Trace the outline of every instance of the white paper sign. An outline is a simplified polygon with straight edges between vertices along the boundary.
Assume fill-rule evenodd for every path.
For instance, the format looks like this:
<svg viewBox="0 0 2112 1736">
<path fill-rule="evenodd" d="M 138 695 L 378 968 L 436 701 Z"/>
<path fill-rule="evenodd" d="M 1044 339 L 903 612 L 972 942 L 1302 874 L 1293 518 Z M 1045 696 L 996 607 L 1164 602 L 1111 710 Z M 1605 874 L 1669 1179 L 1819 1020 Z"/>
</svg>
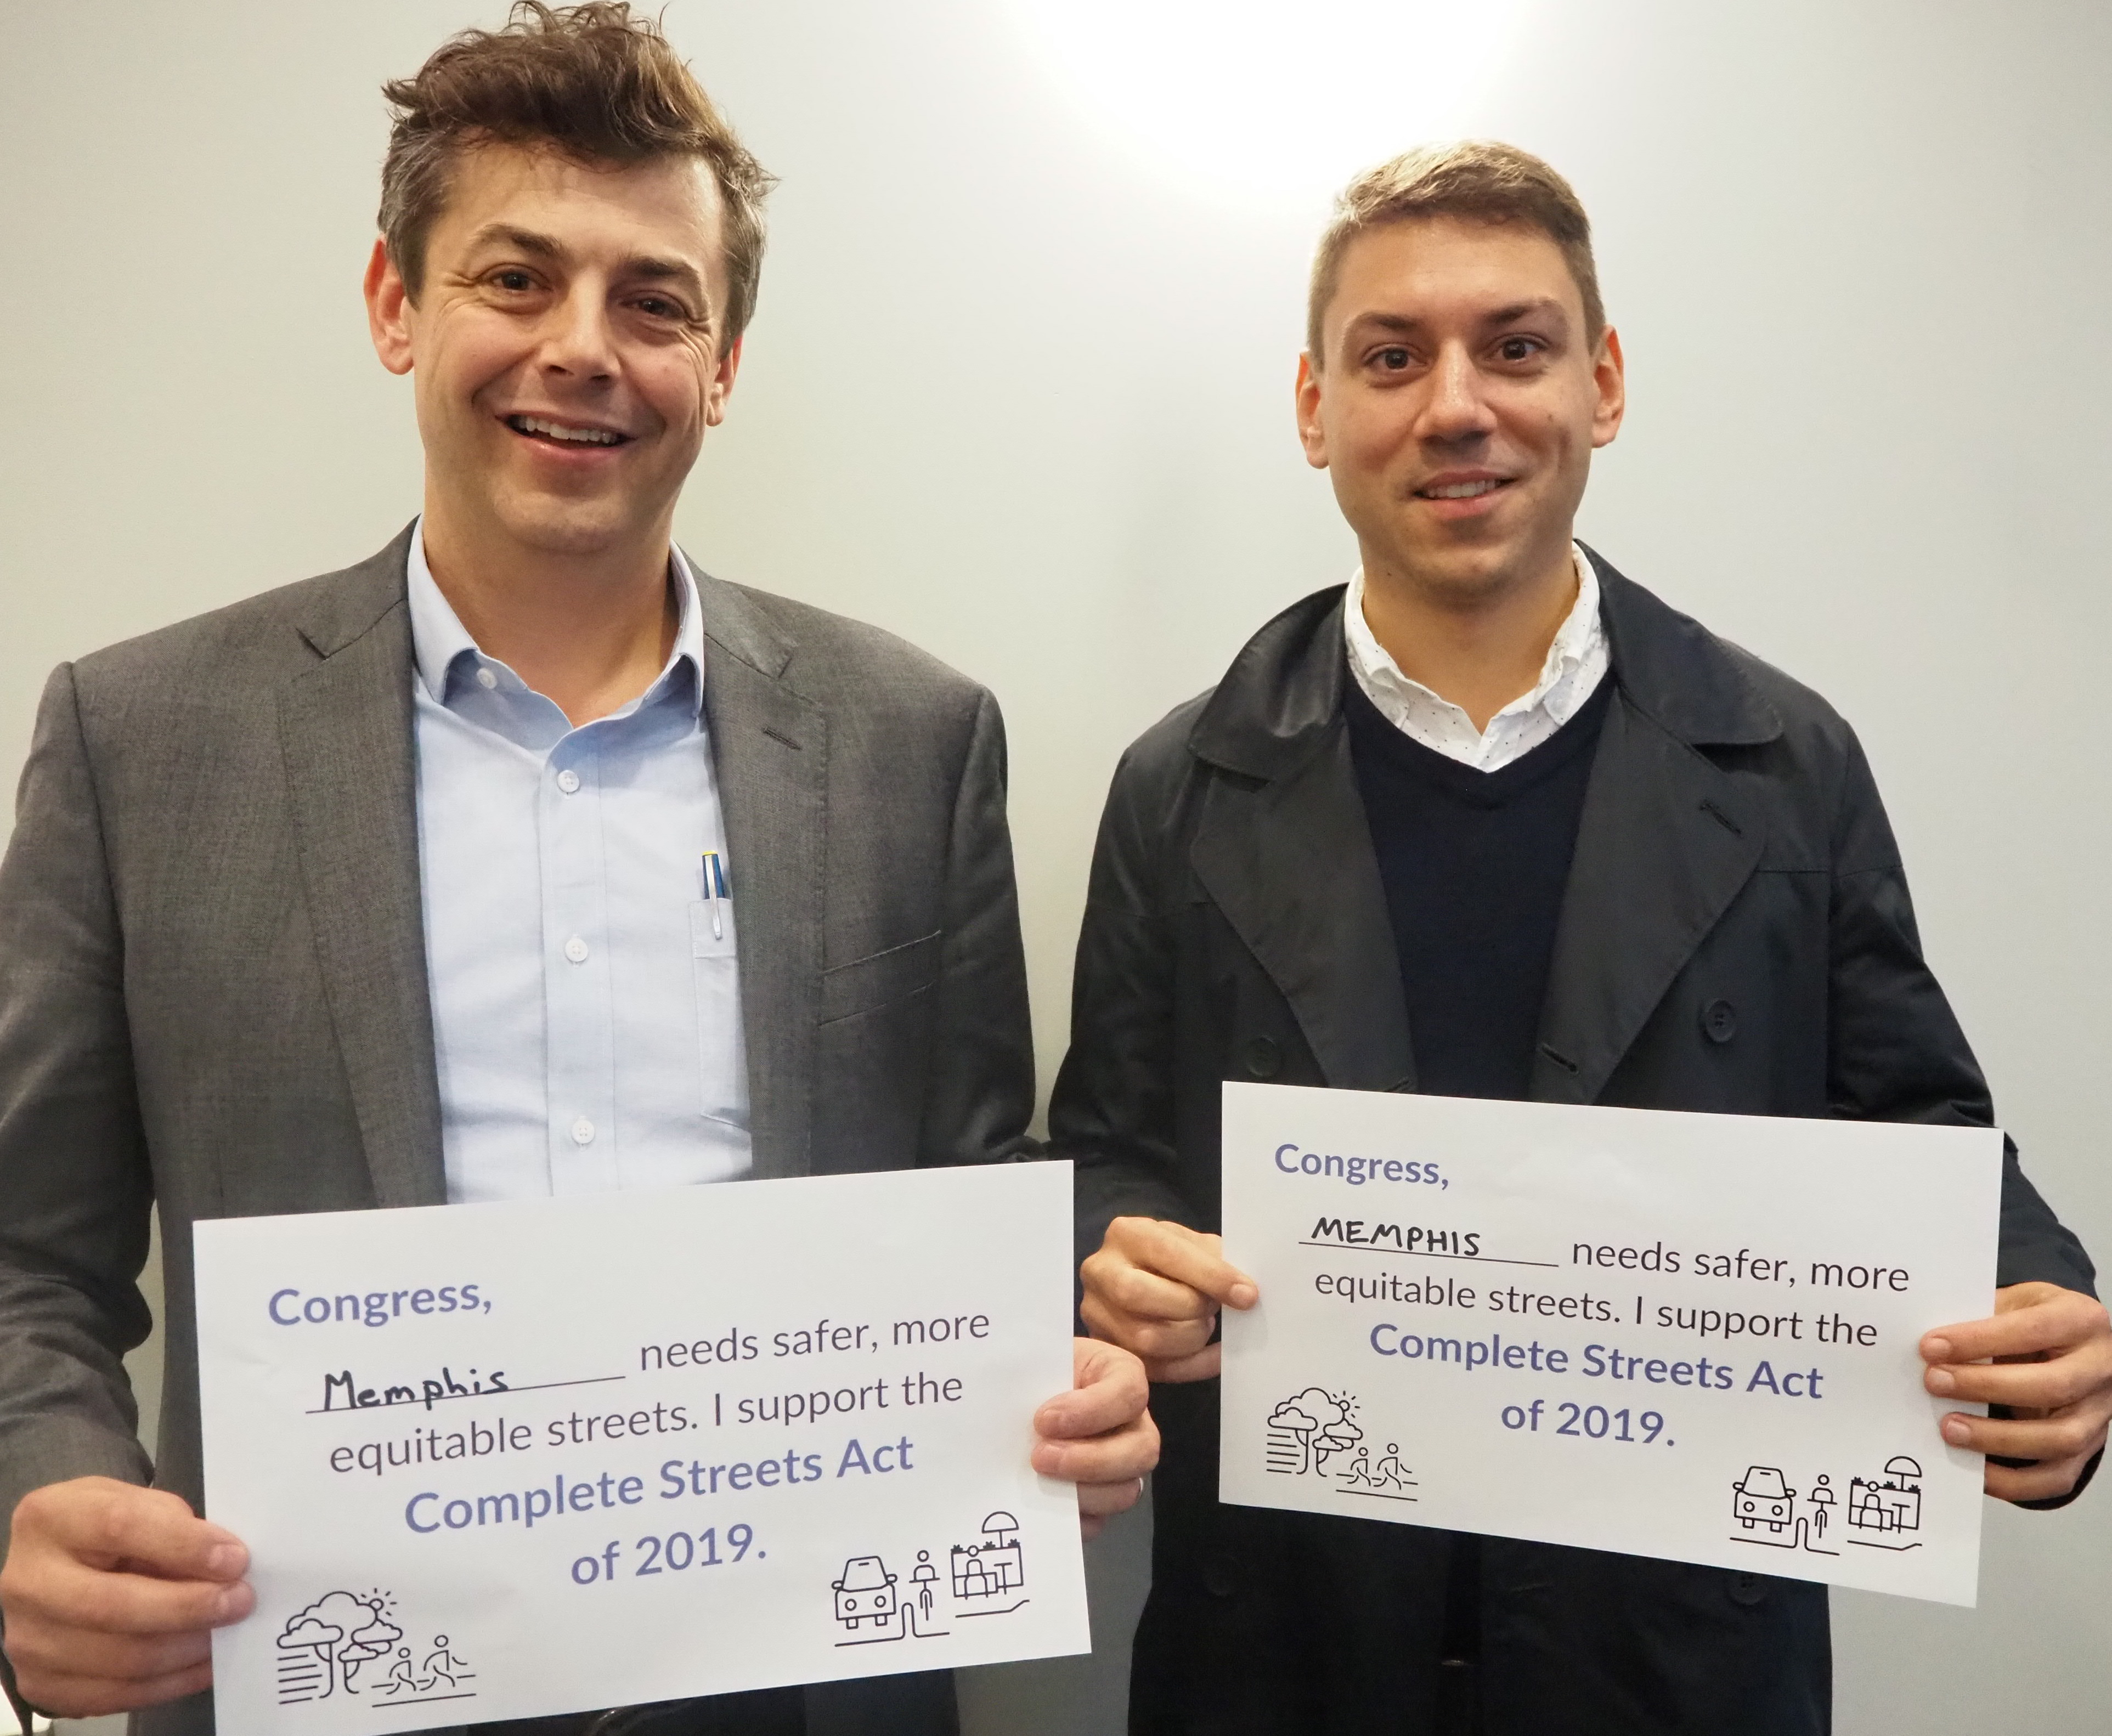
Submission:
<svg viewBox="0 0 2112 1736">
<path fill-rule="evenodd" d="M 1262 1288 L 1255 1311 L 1225 1312 L 1221 1497 L 1240 1504 L 1341 1514 L 1678 1560 L 1972 1605 L 1976 1597 L 1983 1459 L 1941 1443 L 1937 1420 L 1960 1406 L 1927 1394 L 1916 1345 L 1927 1329 L 1991 1313 L 2001 1136 L 1983 1129 L 1751 1118 L 1228 1084 L 1224 1091 L 1223 1221 L 1226 1254 Z"/>
<path fill-rule="evenodd" d="M 1075 1489 L 1031 1470 L 1033 1411 L 1071 1383 L 1071 1166 L 1037 1163 L 744 1184 L 480 1205 L 201 1222 L 195 1231 L 207 1513 L 249 1544 L 257 1610 L 214 1641 L 217 1721 L 222 1736 L 412 1730 L 788 1684 L 1077 1652 L 1090 1647 Z"/>
</svg>

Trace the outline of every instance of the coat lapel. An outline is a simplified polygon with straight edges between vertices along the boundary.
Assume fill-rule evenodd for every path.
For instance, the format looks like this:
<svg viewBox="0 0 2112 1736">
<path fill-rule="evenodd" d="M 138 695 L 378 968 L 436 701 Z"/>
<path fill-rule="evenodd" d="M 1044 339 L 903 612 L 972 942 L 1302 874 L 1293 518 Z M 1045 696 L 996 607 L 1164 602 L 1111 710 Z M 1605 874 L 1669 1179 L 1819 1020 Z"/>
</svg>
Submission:
<svg viewBox="0 0 2112 1736">
<path fill-rule="evenodd" d="M 280 732 L 303 875 L 323 983 L 379 1207 L 442 1203 L 445 1184 L 418 863 L 411 683 L 412 657 L 403 582 L 407 532 L 381 554 L 315 589 L 298 629 L 320 660 L 280 690 Z"/>
<path fill-rule="evenodd" d="M 1556 935 L 1529 1090 L 1538 1101 L 1593 1102 L 1681 970 L 1750 878 L 1766 845 L 1766 815 L 1734 777 L 1698 750 L 1700 745 L 1752 747 L 1777 736 L 1781 723 L 1725 646 L 1596 558 L 1618 693 L 1608 712 L 1591 772 Z"/>
<path fill-rule="evenodd" d="M 1736 782 L 1686 744 L 1670 737 L 1618 697 L 1607 712 L 1591 777 L 1557 931 L 1530 1085 L 1535 1100 L 1592 1102 L 1685 964 L 1751 875 L 1765 841 L 1764 816 L 1740 794 Z"/>
<path fill-rule="evenodd" d="M 706 716 L 727 839 L 730 888 L 739 915 L 740 988 L 749 1090 L 753 1175 L 759 1179 L 809 1174 L 814 1043 L 822 961 L 827 730 L 822 707 L 794 691 L 782 677 L 797 648 L 739 588 L 708 577 L 691 563 L 698 580 L 708 650 L 704 688 Z"/>
<path fill-rule="evenodd" d="M 1193 843 L 1192 865 L 1204 888 L 1289 1003 L 1328 1086 L 1375 1090 L 1413 1089 L 1414 1068 L 1391 924 L 1340 714 L 1340 687 L 1345 676 L 1340 587 L 1302 601 L 1268 624 L 1242 652 L 1190 732 L 1190 751 L 1236 775 L 1214 780 Z"/>
<path fill-rule="evenodd" d="M 1205 889 L 1289 1003 L 1329 1087 L 1383 1091 L 1414 1088 L 1414 1071 L 1396 949 L 1376 858 L 1350 761 L 1346 728 L 1336 727 L 1296 770 L 1257 790 L 1242 791 L 1222 784 L 1213 790 L 1193 847 L 1193 866 Z"/>
</svg>

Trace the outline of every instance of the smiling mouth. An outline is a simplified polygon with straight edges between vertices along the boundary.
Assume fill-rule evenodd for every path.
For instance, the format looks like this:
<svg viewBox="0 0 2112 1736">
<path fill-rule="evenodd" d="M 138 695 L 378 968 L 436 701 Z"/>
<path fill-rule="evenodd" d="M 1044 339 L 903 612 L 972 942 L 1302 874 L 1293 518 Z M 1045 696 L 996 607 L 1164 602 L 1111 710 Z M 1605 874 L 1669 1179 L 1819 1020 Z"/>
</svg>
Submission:
<svg viewBox="0 0 2112 1736">
<path fill-rule="evenodd" d="M 514 414 L 503 419 L 509 428 L 526 437 L 562 446 L 613 447 L 627 443 L 630 437 L 613 430 L 584 425 L 567 424 L 542 417 Z"/>
<path fill-rule="evenodd" d="M 1514 479 L 1480 479 L 1474 480 L 1432 485 L 1415 491 L 1417 498 L 1434 500 L 1453 500 L 1474 498 L 1509 486 Z"/>
</svg>

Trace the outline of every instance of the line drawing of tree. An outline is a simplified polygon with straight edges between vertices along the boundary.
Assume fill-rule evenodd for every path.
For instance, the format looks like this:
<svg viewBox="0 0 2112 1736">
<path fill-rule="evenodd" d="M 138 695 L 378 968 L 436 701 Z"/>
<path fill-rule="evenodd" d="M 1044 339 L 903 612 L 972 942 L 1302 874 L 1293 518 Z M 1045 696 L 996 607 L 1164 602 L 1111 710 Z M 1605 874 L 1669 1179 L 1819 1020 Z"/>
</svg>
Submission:
<svg viewBox="0 0 2112 1736">
<path fill-rule="evenodd" d="M 321 1698 L 340 1688 L 347 1693 L 357 1693 L 352 1682 L 362 1662 L 385 1654 L 403 1634 L 386 1619 L 381 1595 L 362 1599 L 344 1591 L 334 1591 L 289 1617 L 275 1641 L 282 1653 L 308 1649 L 318 1657 L 327 1681 Z"/>
<path fill-rule="evenodd" d="M 1327 1458 L 1351 1447 L 1363 1438 L 1361 1430 L 1349 1419 L 1353 1401 L 1348 1394 L 1335 1395 L 1313 1386 L 1280 1403 L 1266 1420 L 1273 1447 L 1295 1451 L 1298 1458 L 1297 1470 L 1299 1474 L 1321 1472 Z"/>
</svg>

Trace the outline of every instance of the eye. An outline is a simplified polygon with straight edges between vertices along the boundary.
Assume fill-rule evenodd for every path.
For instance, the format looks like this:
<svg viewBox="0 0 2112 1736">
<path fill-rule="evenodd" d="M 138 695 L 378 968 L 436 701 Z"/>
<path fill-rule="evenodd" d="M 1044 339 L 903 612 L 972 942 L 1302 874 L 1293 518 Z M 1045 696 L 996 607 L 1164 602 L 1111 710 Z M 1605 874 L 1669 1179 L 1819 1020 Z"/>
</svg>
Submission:
<svg viewBox="0 0 2112 1736">
<path fill-rule="evenodd" d="M 524 293 L 535 288 L 533 275 L 523 268 L 507 267 L 494 272 L 489 280 L 496 288 L 510 293 Z"/>
<path fill-rule="evenodd" d="M 1531 360 L 1545 348 L 1541 339 L 1524 335 L 1513 335 L 1501 340 L 1498 346 L 1498 353 L 1501 360 L 1512 363 L 1522 363 Z"/>
<path fill-rule="evenodd" d="M 640 298 L 634 304 L 640 311 L 653 318 L 683 321 L 689 317 L 687 309 L 680 303 L 665 297 L 653 295 Z"/>
</svg>

